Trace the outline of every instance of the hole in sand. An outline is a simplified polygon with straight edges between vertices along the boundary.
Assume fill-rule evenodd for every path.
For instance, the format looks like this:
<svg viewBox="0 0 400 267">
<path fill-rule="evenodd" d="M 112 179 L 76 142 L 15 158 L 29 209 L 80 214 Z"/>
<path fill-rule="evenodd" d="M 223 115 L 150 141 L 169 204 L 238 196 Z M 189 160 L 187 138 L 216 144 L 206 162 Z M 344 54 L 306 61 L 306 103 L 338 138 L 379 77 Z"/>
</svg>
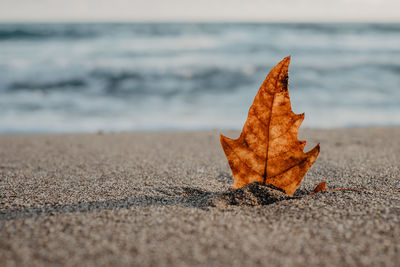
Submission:
<svg viewBox="0 0 400 267">
<path fill-rule="evenodd" d="M 239 206 L 257 206 L 268 205 L 280 201 L 290 199 L 294 199 L 280 189 L 258 182 L 252 183 L 238 189 L 230 189 L 225 192 L 217 193 L 209 198 L 208 202 L 209 206 L 220 208 L 225 208 L 232 205 Z"/>
</svg>

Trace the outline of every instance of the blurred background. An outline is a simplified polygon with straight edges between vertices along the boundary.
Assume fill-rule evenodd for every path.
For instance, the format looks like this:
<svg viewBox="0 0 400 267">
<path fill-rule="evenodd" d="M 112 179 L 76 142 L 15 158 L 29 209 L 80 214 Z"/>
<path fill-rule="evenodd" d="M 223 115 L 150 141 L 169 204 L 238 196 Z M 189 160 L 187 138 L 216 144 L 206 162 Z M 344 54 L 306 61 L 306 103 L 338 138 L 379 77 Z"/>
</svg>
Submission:
<svg viewBox="0 0 400 267">
<path fill-rule="evenodd" d="M 0 134 L 10 134 L 153 130 L 241 129 L 258 88 L 271 68 L 286 56 L 292 55 L 290 71 L 290 89 L 293 111 L 307 114 L 302 127 L 323 128 L 366 126 L 400 126 L 400 3 L 392 0 L 376 0 L 321 1 L 315 0 L 287 1 L 191 1 L 169 0 L 131 1 L 73 0 L 69 1 L 47 0 L 0 0 Z"/>
</svg>

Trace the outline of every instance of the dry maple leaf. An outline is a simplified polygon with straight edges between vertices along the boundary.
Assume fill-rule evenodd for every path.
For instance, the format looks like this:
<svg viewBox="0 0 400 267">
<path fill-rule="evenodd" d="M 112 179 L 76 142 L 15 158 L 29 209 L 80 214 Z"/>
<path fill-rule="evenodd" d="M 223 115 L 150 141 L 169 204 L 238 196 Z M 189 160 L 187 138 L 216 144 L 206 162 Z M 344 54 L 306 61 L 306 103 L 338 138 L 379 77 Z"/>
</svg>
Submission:
<svg viewBox="0 0 400 267">
<path fill-rule="evenodd" d="M 288 89 L 288 69 L 291 57 L 286 57 L 272 69 L 262 84 L 249 110 L 248 118 L 238 139 L 234 140 L 221 135 L 220 140 L 234 177 L 234 183 L 233 188 L 239 188 L 253 182 L 261 182 L 272 185 L 283 190 L 289 195 L 293 195 L 308 170 L 316 160 L 319 153 L 319 144 L 307 153 L 303 152 L 306 142 L 298 140 L 297 136 L 299 128 L 304 118 L 304 114 L 295 114 L 291 109 L 290 99 Z"/>
</svg>

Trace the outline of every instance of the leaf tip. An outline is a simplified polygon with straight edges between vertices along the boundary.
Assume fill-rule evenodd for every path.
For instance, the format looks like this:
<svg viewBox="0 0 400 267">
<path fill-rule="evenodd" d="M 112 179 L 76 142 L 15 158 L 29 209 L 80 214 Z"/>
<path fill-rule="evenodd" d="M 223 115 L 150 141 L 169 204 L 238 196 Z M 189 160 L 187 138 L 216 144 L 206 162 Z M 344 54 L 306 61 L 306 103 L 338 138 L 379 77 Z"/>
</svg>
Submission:
<svg viewBox="0 0 400 267">
<path fill-rule="evenodd" d="M 288 57 L 283 58 L 280 63 L 277 64 L 280 65 L 284 66 L 285 69 L 288 69 L 291 59 L 291 56 L 286 56 Z"/>
<path fill-rule="evenodd" d="M 320 150 L 320 144 L 319 142 L 316 146 L 316 148 L 319 154 Z"/>
<path fill-rule="evenodd" d="M 305 115 L 304 111 L 303 113 L 297 114 L 295 114 L 296 119 L 299 120 L 299 126 L 300 128 L 300 124 L 304 121 Z"/>
<path fill-rule="evenodd" d="M 220 142 L 223 148 L 225 149 L 226 139 L 226 137 L 222 134 L 220 134 Z"/>
<path fill-rule="evenodd" d="M 291 56 L 288 56 L 284 58 L 280 63 L 280 64 L 277 65 L 280 65 L 281 63 L 282 68 L 283 66 L 282 71 L 286 72 L 286 76 L 288 76 L 288 71 L 291 59 Z"/>
</svg>

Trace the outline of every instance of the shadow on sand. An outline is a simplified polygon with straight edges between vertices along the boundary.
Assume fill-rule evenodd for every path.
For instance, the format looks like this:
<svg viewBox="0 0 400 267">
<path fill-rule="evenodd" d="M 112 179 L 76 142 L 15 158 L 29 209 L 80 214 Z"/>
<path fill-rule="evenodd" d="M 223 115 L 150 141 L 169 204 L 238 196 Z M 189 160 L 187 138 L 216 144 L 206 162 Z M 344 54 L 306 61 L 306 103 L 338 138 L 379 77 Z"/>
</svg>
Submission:
<svg viewBox="0 0 400 267">
<path fill-rule="evenodd" d="M 224 209 L 230 206 L 259 206 L 268 205 L 276 202 L 300 197 L 305 193 L 301 192 L 294 197 L 290 197 L 283 192 L 275 188 L 259 183 L 253 183 L 239 189 L 229 189 L 223 192 L 210 192 L 199 189 L 187 187 L 178 187 L 156 190 L 162 195 L 158 196 L 149 196 L 129 197 L 121 199 L 89 202 L 82 202 L 60 205 L 49 205 L 38 207 L 7 209 L 0 211 L 0 220 L 12 220 L 20 218 L 27 218 L 41 216 L 50 216 L 58 214 L 62 214 L 86 212 L 94 212 L 103 210 L 126 209 L 132 207 L 169 206 L 175 206 L 192 207 L 206 210 L 211 207 L 215 207 L 220 209 Z"/>
</svg>

